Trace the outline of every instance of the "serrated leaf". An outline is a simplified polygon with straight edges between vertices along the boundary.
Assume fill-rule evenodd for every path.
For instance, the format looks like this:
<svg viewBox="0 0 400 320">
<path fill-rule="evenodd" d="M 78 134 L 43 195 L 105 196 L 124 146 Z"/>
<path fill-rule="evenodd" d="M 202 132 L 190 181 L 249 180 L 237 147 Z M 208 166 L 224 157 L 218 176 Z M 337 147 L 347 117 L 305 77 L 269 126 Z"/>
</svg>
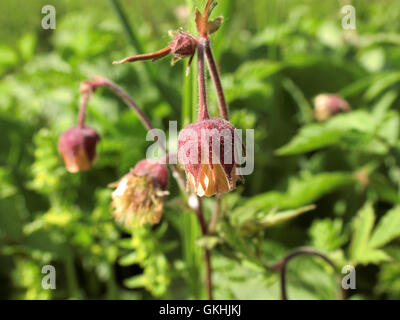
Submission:
<svg viewBox="0 0 400 320">
<path fill-rule="evenodd" d="M 386 213 L 381 219 L 375 229 L 373 233 L 369 243 L 369 247 L 374 248 L 378 248 L 383 246 L 391 241 L 396 238 L 400 236 L 400 207 L 397 206 Z"/>
<path fill-rule="evenodd" d="M 312 243 L 313 247 L 320 249 L 327 252 L 331 252 L 341 247 L 347 240 L 347 234 L 343 234 L 343 221 L 340 219 L 330 220 L 332 219 L 325 219 L 323 220 L 318 220 L 313 223 L 309 231 L 309 233 L 312 239 Z"/>
<path fill-rule="evenodd" d="M 366 203 L 364 207 L 359 210 L 353 224 L 353 228 L 354 232 L 352 237 L 352 241 L 350 247 L 350 256 L 355 262 L 362 261 L 364 254 L 367 254 L 368 248 L 368 244 L 371 232 L 373 228 L 375 220 L 375 215 L 373 207 L 371 203 Z M 370 253 L 369 255 L 374 256 Z"/>
</svg>

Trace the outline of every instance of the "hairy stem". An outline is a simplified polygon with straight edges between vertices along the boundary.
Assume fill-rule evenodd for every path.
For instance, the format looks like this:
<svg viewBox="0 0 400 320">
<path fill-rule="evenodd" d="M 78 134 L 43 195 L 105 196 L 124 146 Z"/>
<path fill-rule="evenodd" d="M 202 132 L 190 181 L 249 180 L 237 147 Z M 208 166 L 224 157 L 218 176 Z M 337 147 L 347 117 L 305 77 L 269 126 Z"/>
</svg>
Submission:
<svg viewBox="0 0 400 320">
<path fill-rule="evenodd" d="M 207 103 L 206 87 L 205 78 L 204 55 L 205 47 L 205 43 L 204 39 L 200 39 L 198 43 L 198 82 L 199 100 L 198 121 L 204 120 L 209 118 Z"/>
<path fill-rule="evenodd" d="M 287 289 L 287 280 L 286 276 L 287 266 L 290 261 L 294 258 L 298 256 L 305 255 L 311 255 L 319 257 L 324 260 L 331 265 L 334 270 L 336 270 L 336 267 L 332 260 L 330 260 L 327 256 L 320 252 L 314 249 L 310 248 L 299 248 L 285 256 L 280 262 L 273 266 L 268 269 L 275 271 L 279 271 L 281 280 L 281 300 L 288 300 Z M 342 299 L 342 292 L 340 288 L 339 298 Z"/>
<path fill-rule="evenodd" d="M 149 119 L 143 111 L 129 95 L 128 93 L 116 84 L 105 78 L 97 76 L 92 79 L 94 80 L 82 82 L 81 88 L 81 92 L 83 95 L 83 100 L 85 103 L 81 106 L 79 118 L 79 123 L 84 122 L 86 107 L 88 100 L 93 92 L 99 87 L 105 87 L 111 90 L 121 98 L 138 116 L 145 128 L 150 131 L 154 129 L 154 127 Z M 185 178 L 182 173 L 175 164 L 170 164 L 171 168 L 173 172 L 173 176 L 177 182 L 179 187 L 184 194 L 187 195 L 186 190 Z M 168 151 L 166 147 L 162 142 L 157 139 L 157 141 L 160 146 L 166 154 L 168 159 Z M 167 163 L 170 161 L 166 161 Z"/>
<path fill-rule="evenodd" d="M 147 54 L 142 54 L 129 57 L 123 59 L 119 61 L 114 61 L 113 64 L 123 64 L 128 62 L 132 62 L 150 60 L 155 61 L 160 59 L 170 54 L 171 50 L 168 46 L 164 48 L 155 52 Z"/>
<path fill-rule="evenodd" d="M 78 126 L 81 128 L 83 128 L 85 124 L 85 117 L 87 104 L 90 98 L 91 94 L 91 92 L 89 91 L 83 93 L 79 111 L 78 120 Z"/>
<path fill-rule="evenodd" d="M 138 116 L 141 121 L 147 130 L 153 130 L 154 128 L 151 123 L 149 119 L 144 113 L 142 110 L 128 94 L 120 87 L 114 83 L 108 80 L 104 79 L 102 86 L 108 88 L 118 95 Z M 166 150 L 165 146 L 160 143 L 160 145 L 163 149 L 165 152 Z"/>
<path fill-rule="evenodd" d="M 198 43 L 198 80 L 199 100 L 198 121 L 204 120 L 209 118 L 207 103 L 206 89 L 205 76 L 205 68 L 204 57 L 205 43 L 204 39 L 200 39 Z M 211 254 L 210 249 L 205 248 L 204 256 L 206 271 L 206 283 L 208 298 L 209 300 L 213 300 L 212 283 Z M 202 203 L 202 199 L 198 197 L 198 205 L 197 214 L 200 225 L 202 230 L 203 236 L 207 235 L 208 231 L 207 224 L 204 218 Z"/>
<path fill-rule="evenodd" d="M 219 111 L 222 118 L 229 121 L 229 115 L 226 101 L 218 69 L 212 51 L 210 41 L 207 37 L 205 47 L 205 53 L 207 60 L 208 65 L 212 80 L 217 94 Z"/>
</svg>

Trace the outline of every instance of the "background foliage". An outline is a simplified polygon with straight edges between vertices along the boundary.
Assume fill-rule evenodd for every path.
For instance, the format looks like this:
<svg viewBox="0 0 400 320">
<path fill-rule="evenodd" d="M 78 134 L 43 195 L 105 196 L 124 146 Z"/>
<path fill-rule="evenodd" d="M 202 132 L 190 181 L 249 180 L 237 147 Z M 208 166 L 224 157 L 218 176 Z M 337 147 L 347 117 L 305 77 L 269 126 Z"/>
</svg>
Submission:
<svg viewBox="0 0 400 320">
<path fill-rule="evenodd" d="M 240 129 L 255 128 L 255 171 L 237 191 L 225 197 L 222 204 L 224 218 L 218 226 L 218 237 L 201 239 L 195 216 L 184 206 L 174 183 L 162 223 L 154 229 L 141 228 L 129 233 L 111 219 L 109 183 L 117 180 L 141 159 L 150 143 L 145 141 L 145 131 L 135 115 L 108 91 L 100 89 L 90 102 L 88 121 L 102 136 L 97 164 L 90 172 L 72 175 L 66 172 L 56 149 L 59 135 L 76 122 L 79 82 L 93 75 L 103 75 L 122 85 L 152 118 L 156 127 L 165 128 L 170 120 L 179 120 L 180 126 L 190 122 L 196 111 L 193 77 L 185 78 L 183 62 L 171 68 L 167 58 L 155 64 L 147 63 L 113 67 L 110 62 L 135 53 L 156 50 L 168 44 L 167 30 L 191 27 L 183 6 L 202 5 L 202 1 L 176 0 L 119 1 L 131 24 L 132 34 L 127 33 L 111 1 L 6 0 L 0 3 L 0 240 L 0 297 L 24 299 L 108 299 L 203 298 L 201 246 L 213 245 L 214 286 L 216 299 L 279 299 L 278 275 L 264 267 L 275 263 L 293 248 L 309 245 L 329 255 L 340 269 L 347 264 L 356 265 L 358 289 L 345 292 L 350 299 L 400 299 L 400 172 L 399 161 L 400 3 L 395 0 L 365 1 L 221 0 L 216 12 L 226 17 L 224 28 L 213 37 L 216 56 L 220 64 L 233 124 Z M 289 269 L 289 297 L 300 299 L 331 299 L 337 297 L 335 271 L 316 258 L 302 257 L 291 262 Z M 322 92 L 339 93 L 350 102 L 353 112 L 336 116 L 324 123 L 315 123 L 312 116 L 312 98 Z M 340 8 L 350 1 L 357 9 L 357 31 L 342 31 Z M 57 8 L 57 30 L 41 30 L 41 7 L 51 3 Z M 46 264 L 55 265 L 57 272 L 57 290 L 43 290 L 41 267 Z M 206 200 L 206 210 L 209 215 L 214 199 Z M 216 116 L 216 98 L 210 94 L 211 105 Z M 306 213 L 310 204 L 316 204 L 316 209 Z"/>
</svg>

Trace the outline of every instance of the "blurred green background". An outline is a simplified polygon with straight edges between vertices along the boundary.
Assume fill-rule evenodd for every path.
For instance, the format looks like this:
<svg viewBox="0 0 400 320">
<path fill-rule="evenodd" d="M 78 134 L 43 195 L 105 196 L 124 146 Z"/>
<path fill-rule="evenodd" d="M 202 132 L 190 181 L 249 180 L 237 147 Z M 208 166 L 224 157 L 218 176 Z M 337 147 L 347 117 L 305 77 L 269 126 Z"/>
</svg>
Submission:
<svg viewBox="0 0 400 320">
<path fill-rule="evenodd" d="M 297 246 L 311 246 L 329 255 L 337 264 L 339 272 L 346 263 L 357 267 L 357 289 L 345 292 L 346 297 L 356 299 L 400 299 L 400 217 L 399 201 L 400 165 L 399 160 L 400 2 L 396 0 L 321 1 L 311 0 L 221 0 L 213 15 L 225 15 L 224 27 L 212 38 L 216 59 L 220 65 L 233 125 L 242 129 L 255 129 L 255 171 L 238 190 L 223 198 L 225 217 L 219 226 L 212 257 L 215 297 L 222 299 L 279 299 L 279 276 L 265 269 Z M 92 171 L 73 175 L 66 171 L 57 152 L 57 142 L 60 134 L 76 123 L 79 101 L 79 82 L 97 74 L 107 77 L 126 89 L 151 118 L 156 127 L 167 128 L 168 120 L 177 120 L 180 127 L 195 118 L 196 100 L 194 76 L 184 77 L 185 61 L 171 68 L 169 57 L 155 63 L 147 62 L 113 67 L 111 62 L 133 54 L 157 50 L 169 44 L 168 30 L 193 30 L 192 7 L 204 5 L 201 0 L 134 0 L 106 1 L 2 0 L 0 7 L 0 299 L 179 299 L 204 298 L 200 232 L 193 214 L 185 206 L 173 181 L 162 223 L 154 229 L 125 230 L 111 218 L 109 183 L 117 180 L 141 159 L 151 142 L 145 141 L 146 132 L 135 115 L 109 91 L 100 89 L 89 103 L 87 122 L 100 133 L 99 158 Z M 335 271 L 316 258 L 302 257 L 291 262 L 288 273 L 289 297 L 299 299 L 333 299 L 337 297 Z M 322 92 L 338 93 L 348 100 L 354 110 L 317 125 L 313 119 L 312 98 Z M 357 30 L 342 30 L 340 10 L 346 3 L 356 7 Z M 57 290 L 42 289 L 42 266 L 52 264 L 57 269 Z M 49 3 L 57 9 L 56 30 L 43 30 L 41 8 Z M 281 215 L 274 220 L 275 212 L 295 209 L 315 202 L 317 209 L 289 221 Z M 213 115 L 217 116 L 216 99 L 209 82 L 209 96 Z M 211 212 L 215 199 L 208 199 L 205 203 L 207 215 Z M 286 212 L 288 219 L 300 214 L 297 210 Z M 120 13 L 128 18 L 129 25 L 125 25 Z"/>
</svg>

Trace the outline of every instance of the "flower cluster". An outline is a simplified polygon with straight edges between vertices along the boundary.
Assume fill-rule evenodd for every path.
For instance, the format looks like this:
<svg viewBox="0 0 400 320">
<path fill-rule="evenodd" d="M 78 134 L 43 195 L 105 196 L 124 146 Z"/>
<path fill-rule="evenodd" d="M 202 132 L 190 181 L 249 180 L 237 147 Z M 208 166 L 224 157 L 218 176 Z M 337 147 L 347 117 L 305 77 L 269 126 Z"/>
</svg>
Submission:
<svg viewBox="0 0 400 320">
<path fill-rule="evenodd" d="M 228 120 L 228 114 L 225 100 L 217 69 L 210 48 L 209 35 L 217 31 L 223 22 L 222 16 L 209 22 L 210 13 L 216 5 L 213 0 L 208 0 L 204 12 L 196 11 L 196 25 L 199 33 L 199 37 L 180 30 L 172 33 L 173 39 L 168 46 L 154 53 L 137 55 L 113 63 L 116 64 L 146 60 L 158 60 L 170 54 L 174 56 L 173 63 L 184 58 L 190 58 L 188 66 L 197 52 L 198 60 L 199 108 L 199 115 L 197 121 L 182 129 L 178 139 L 178 162 L 187 174 L 187 188 L 199 196 L 210 197 L 214 195 L 229 192 L 236 188 L 236 184 L 240 176 L 236 159 L 235 149 L 242 149 L 242 145 L 236 134 L 235 129 Z M 128 173 L 117 182 L 109 185 L 115 189 L 112 194 L 112 209 L 114 218 L 129 227 L 138 224 L 155 224 L 159 222 L 162 216 L 165 197 L 168 193 L 168 171 L 165 165 L 158 161 L 142 160 Z M 90 81 L 86 81 L 81 84 L 81 92 L 83 98 L 77 126 L 70 129 L 61 136 L 59 142 L 59 151 L 63 158 L 68 171 L 77 172 L 90 169 L 96 158 L 96 146 L 100 139 L 99 135 L 92 129 L 85 125 L 85 114 L 86 106 L 92 93 L 99 87 L 103 86 L 113 90 L 137 113 L 147 129 L 152 129 L 151 123 L 137 105 L 120 87 L 103 78 L 97 77 Z M 220 111 L 222 118 L 210 118 L 208 112 L 204 69 L 205 54 L 216 87 Z M 174 171 L 179 169 L 172 165 Z"/>
</svg>

